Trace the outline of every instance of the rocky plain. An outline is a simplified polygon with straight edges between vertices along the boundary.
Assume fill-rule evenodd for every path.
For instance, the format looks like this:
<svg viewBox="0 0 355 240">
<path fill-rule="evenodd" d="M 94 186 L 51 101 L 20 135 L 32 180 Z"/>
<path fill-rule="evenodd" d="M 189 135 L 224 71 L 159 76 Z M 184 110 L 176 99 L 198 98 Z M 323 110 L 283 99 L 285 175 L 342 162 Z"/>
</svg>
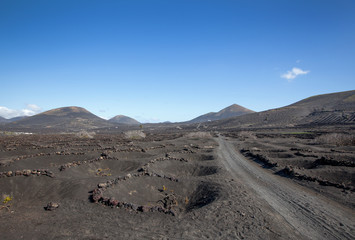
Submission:
<svg viewBox="0 0 355 240">
<path fill-rule="evenodd" d="M 250 194 L 232 179 L 222 167 L 215 152 L 217 144 L 209 134 L 201 138 L 179 134 L 170 134 L 166 135 L 152 134 L 143 139 L 127 139 L 123 136 L 96 136 L 92 138 L 79 137 L 71 135 L 60 135 L 1 137 L 1 176 L 0 180 L 2 197 L 12 199 L 1 205 L 1 231 L 3 239 L 13 238 L 18 239 L 116 239 L 145 237 L 154 239 L 169 238 L 180 238 L 185 239 L 210 237 L 221 238 L 240 238 L 258 235 L 271 238 L 277 237 L 279 230 L 273 229 L 274 220 L 270 212 L 261 211 L 263 204 L 251 201 Z M 57 204 L 55 208 L 47 207 L 53 203 Z"/>
<path fill-rule="evenodd" d="M 353 91 L 340 94 L 344 105 L 336 104 L 337 110 L 316 107 L 313 98 L 282 109 L 250 114 L 219 121 L 178 124 L 153 124 L 115 127 L 105 122 L 101 128 L 91 127 L 103 121 L 78 108 L 59 109 L 3 126 L 0 137 L 0 227 L 1 239 L 355 239 L 355 137 L 354 112 L 349 102 L 354 103 Z M 63 126 L 65 120 L 71 131 L 53 131 L 53 126 Z M 73 131 L 80 126 L 91 126 L 83 131 Z M 55 118 L 59 111 L 62 121 Z M 48 128 L 34 128 L 46 124 Z M 32 127 L 23 127 L 30 122 Z"/>
<path fill-rule="evenodd" d="M 1 146 L 0 185 L 2 201 L 1 205 L 0 226 L 3 239 L 134 239 L 138 238 L 155 239 L 308 239 L 308 235 L 285 220 L 283 215 L 279 213 L 248 185 L 249 180 L 234 174 L 224 165 L 217 139 L 228 139 L 236 153 L 240 153 L 268 174 L 276 176 L 280 182 L 294 181 L 296 184 L 307 188 L 307 194 L 325 199 L 348 210 L 352 217 L 350 222 L 337 222 L 336 232 L 328 232 L 326 227 L 314 229 L 330 239 L 345 238 L 351 239 L 354 235 L 354 145 L 323 142 L 321 137 L 330 133 L 300 132 L 279 132 L 275 131 L 248 131 L 220 133 L 200 132 L 190 132 L 148 133 L 145 138 L 133 137 L 128 138 L 123 134 L 97 134 L 92 136 L 69 134 L 13 136 L 1 136 L 0 141 Z M 344 235 L 339 235 L 338 228 L 342 230 Z"/>
</svg>

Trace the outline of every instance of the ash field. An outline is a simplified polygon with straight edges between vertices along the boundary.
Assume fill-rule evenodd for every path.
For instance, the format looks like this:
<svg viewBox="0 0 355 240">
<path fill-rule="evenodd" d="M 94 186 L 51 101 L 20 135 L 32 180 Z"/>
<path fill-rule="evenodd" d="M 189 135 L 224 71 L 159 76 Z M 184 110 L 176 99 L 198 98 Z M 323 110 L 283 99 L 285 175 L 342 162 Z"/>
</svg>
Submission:
<svg viewBox="0 0 355 240">
<path fill-rule="evenodd" d="M 57 109 L 0 125 L 0 230 L 2 239 L 261 239 L 355 239 L 355 233 L 355 169 L 355 90 L 312 97 L 282 108 L 256 113 L 236 105 L 186 123 L 142 124 L 129 120 L 135 124 L 129 125 L 101 119 L 82 108 L 72 107 Z M 216 119 L 223 115 L 228 117 Z M 208 121 L 211 115 L 213 121 Z"/>
</svg>

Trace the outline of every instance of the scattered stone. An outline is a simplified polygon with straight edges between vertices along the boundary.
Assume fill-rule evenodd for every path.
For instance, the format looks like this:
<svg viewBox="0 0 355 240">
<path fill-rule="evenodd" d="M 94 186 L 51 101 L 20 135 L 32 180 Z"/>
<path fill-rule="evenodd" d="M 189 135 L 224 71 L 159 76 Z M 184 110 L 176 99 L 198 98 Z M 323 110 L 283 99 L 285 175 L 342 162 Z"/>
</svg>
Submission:
<svg viewBox="0 0 355 240">
<path fill-rule="evenodd" d="M 152 209 L 150 207 L 146 206 L 141 206 L 138 210 L 142 212 L 148 212 Z"/>
<path fill-rule="evenodd" d="M 45 174 L 46 175 L 49 177 L 53 178 L 54 176 L 53 172 L 49 171 L 46 171 Z"/>
<path fill-rule="evenodd" d="M 59 206 L 59 204 L 58 203 L 50 202 L 49 202 L 45 208 L 46 211 L 52 211 L 58 208 Z"/>
<path fill-rule="evenodd" d="M 23 170 L 23 175 L 26 176 L 30 176 L 31 174 L 31 170 Z"/>
<path fill-rule="evenodd" d="M 165 213 L 170 214 L 173 216 L 176 216 L 177 215 L 175 211 L 172 209 L 169 210 Z"/>
<path fill-rule="evenodd" d="M 104 188 L 108 186 L 108 184 L 106 183 L 99 183 L 98 186 L 100 188 Z"/>
<path fill-rule="evenodd" d="M 212 146 L 204 146 L 204 149 L 214 149 L 214 147 Z"/>
<path fill-rule="evenodd" d="M 137 211 L 138 211 L 138 210 L 140 206 L 136 204 L 131 204 L 131 206 L 132 210 Z"/>
<path fill-rule="evenodd" d="M 113 198 L 110 198 L 109 201 L 109 205 L 113 206 L 114 207 L 118 205 L 119 201 Z"/>
<path fill-rule="evenodd" d="M 95 203 L 99 202 L 101 200 L 102 196 L 101 194 L 93 194 L 92 199 Z"/>
</svg>

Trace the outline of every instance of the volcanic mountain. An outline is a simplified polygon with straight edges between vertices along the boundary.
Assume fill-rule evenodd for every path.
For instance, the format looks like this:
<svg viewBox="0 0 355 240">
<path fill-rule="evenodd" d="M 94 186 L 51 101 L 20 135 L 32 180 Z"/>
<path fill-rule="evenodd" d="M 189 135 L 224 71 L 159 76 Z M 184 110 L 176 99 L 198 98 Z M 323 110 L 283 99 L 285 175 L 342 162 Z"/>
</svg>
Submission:
<svg viewBox="0 0 355 240">
<path fill-rule="evenodd" d="M 133 125 L 138 125 L 141 123 L 136 120 L 132 118 L 122 115 L 118 115 L 108 120 L 109 122 L 118 124 Z"/>
<path fill-rule="evenodd" d="M 236 104 L 234 104 L 230 106 L 221 110 L 218 112 L 211 112 L 200 116 L 189 121 L 188 123 L 198 123 L 212 121 L 230 118 L 233 117 L 239 116 L 255 112 Z"/>
<path fill-rule="evenodd" d="M 22 119 L 27 118 L 27 116 L 23 116 L 15 117 L 8 119 L 4 118 L 0 116 L 0 124 L 4 124 L 6 123 L 18 121 Z"/>
<path fill-rule="evenodd" d="M 81 130 L 99 128 L 105 127 L 112 126 L 112 124 L 103 119 L 102 119 L 83 108 L 79 107 L 64 107 L 51 110 L 29 117 L 10 123 L 6 124 L 6 127 L 10 128 L 25 129 L 41 129 L 46 130 L 50 129 L 61 130 Z"/>
<path fill-rule="evenodd" d="M 320 124 L 355 124 L 355 90 L 351 91 L 341 92 L 336 93 L 326 94 L 310 97 L 285 107 L 259 112 L 211 123 L 211 125 L 227 127 L 273 127 L 277 126 L 281 127 L 301 125 Z"/>
<path fill-rule="evenodd" d="M 26 118 L 29 116 L 17 116 L 19 117 L 14 117 L 9 119 L 8 118 L 9 122 L 13 122 L 21 120 Z"/>
<path fill-rule="evenodd" d="M 4 124 L 9 122 L 9 120 L 0 116 L 0 124 Z"/>
</svg>

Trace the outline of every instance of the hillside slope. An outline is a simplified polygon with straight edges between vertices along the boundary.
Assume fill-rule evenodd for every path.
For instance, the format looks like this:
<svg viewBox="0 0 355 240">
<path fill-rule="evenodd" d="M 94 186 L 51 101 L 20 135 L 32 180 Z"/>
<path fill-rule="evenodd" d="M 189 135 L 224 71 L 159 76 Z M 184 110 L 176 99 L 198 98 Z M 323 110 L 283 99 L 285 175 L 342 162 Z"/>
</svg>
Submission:
<svg viewBox="0 0 355 240">
<path fill-rule="evenodd" d="M 189 121 L 188 123 L 198 123 L 212 121 L 230 118 L 233 117 L 239 116 L 255 112 L 236 104 L 234 104 L 230 106 L 221 110 L 218 112 L 213 112 L 202 115 Z"/>
<path fill-rule="evenodd" d="M 288 106 L 256 113 L 254 113 L 212 123 L 213 126 L 234 127 L 262 127 L 289 126 L 313 124 L 355 124 L 355 90 L 351 91 L 342 92 L 313 96 L 297 102 Z"/>
<path fill-rule="evenodd" d="M 4 124 L 9 122 L 9 120 L 0 116 L 0 124 Z"/>
<path fill-rule="evenodd" d="M 11 128 L 37 129 L 45 129 L 68 130 L 82 130 L 98 128 L 111 126 L 112 124 L 105 120 L 100 118 L 83 108 L 79 107 L 64 107 L 51 110 L 29 117 L 22 119 L 18 121 L 6 124 L 6 127 Z"/>
<path fill-rule="evenodd" d="M 118 115 L 108 120 L 109 122 L 118 124 L 133 125 L 138 125 L 141 123 L 136 120 L 132 118 L 122 115 Z"/>
</svg>

